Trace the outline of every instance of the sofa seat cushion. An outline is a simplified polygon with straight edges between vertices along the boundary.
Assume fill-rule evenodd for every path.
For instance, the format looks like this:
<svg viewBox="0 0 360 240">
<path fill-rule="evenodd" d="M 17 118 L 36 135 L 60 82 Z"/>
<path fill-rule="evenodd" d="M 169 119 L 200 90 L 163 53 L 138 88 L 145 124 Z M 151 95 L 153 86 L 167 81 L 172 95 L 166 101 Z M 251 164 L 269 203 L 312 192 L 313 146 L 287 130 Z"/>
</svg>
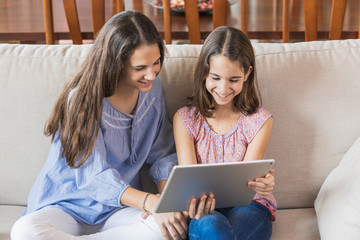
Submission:
<svg viewBox="0 0 360 240">
<path fill-rule="evenodd" d="M 275 222 L 273 224 L 273 231 L 271 239 L 282 240 L 297 239 L 316 240 L 320 239 L 315 210 L 312 208 L 301 208 L 297 209 L 281 209 L 276 212 L 277 217 Z"/>
<path fill-rule="evenodd" d="M 20 213 L 25 210 L 25 207 L 23 206 L 3 205 L 0 205 L 0 240 L 10 240 L 10 233 L 12 226 L 18 218 Z"/>
<path fill-rule="evenodd" d="M 324 182 L 315 201 L 315 208 L 318 220 L 320 234 L 322 240 L 335 239 L 359 239 L 360 233 L 360 223 L 359 219 L 360 213 L 360 209 L 359 205 L 360 199 L 360 193 L 359 189 L 360 181 L 359 175 L 360 169 L 360 136 L 346 153 L 339 164 L 328 176 Z"/>
</svg>

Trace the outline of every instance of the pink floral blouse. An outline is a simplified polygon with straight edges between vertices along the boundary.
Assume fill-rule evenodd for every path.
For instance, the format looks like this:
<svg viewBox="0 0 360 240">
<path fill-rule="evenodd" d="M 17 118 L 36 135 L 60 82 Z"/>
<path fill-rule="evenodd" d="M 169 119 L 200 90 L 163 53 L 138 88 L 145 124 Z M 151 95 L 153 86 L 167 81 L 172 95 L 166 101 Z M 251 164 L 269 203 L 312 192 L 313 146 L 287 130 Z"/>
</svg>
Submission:
<svg viewBox="0 0 360 240">
<path fill-rule="evenodd" d="M 268 118 L 273 116 L 263 108 L 259 108 L 257 112 L 248 116 L 244 115 L 241 116 L 233 128 L 227 134 L 218 134 L 213 131 L 196 107 L 183 107 L 177 111 L 194 143 L 197 157 L 197 162 L 200 164 L 243 161 L 248 145 L 256 135 Z M 256 194 L 253 200 L 266 206 L 270 211 L 272 215 L 272 219 L 274 222 L 276 217 L 275 212 L 277 208 L 277 203 L 272 193 L 267 196 L 263 196 Z"/>
</svg>

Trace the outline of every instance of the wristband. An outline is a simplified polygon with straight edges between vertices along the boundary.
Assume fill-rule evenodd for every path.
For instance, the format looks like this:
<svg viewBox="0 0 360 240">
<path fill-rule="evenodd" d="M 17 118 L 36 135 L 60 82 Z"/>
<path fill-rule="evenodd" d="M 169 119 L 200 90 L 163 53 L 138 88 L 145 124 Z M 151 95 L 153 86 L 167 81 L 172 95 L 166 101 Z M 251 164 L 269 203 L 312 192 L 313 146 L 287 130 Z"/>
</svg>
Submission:
<svg viewBox="0 0 360 240">
<path fill-rule="evenodd" d="M 145 204 L 148 197 L 151 193 L 147 193 L 143 201 L 142 208 L 145 212 L 149 212 L 145 209 Z"/>
</svg>

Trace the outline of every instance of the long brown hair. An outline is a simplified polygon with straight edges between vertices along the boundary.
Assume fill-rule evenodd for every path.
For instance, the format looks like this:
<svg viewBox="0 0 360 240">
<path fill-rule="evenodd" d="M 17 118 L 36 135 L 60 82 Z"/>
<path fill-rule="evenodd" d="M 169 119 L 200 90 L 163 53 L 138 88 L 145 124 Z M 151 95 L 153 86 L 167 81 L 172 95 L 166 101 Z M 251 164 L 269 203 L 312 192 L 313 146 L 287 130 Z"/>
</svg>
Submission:
<svg viewBox="0 0 360 240">
<path fill-rule="evenodd" d="M 237 29 L 227 26 L 223 26 L 215 29 L 206 39 L 200 53 L 196 66 L 194 76 L 194 95 L 190 99 L 189 106 L 196 106 L 204 117 L 212 117 L 211 109 L 213 109 L 214 104 L 214 100 L 210 93 L 206 90 L 206 79 L 208 76 L 210 68 L 210 60 L 212 56 L 221 55 L 227 57 L 230 61 L 237 62 L 243 69 L 245 73 L 249 70 L 250 66 L 252 66 L 252 71 L 244 83 L 242 91 L 235 97 L 233 102 L 235 107 L 241 112 L 246 115 L 254 113 L 261 104 L 261 99 L 256 80 L 256 76 L 255 55 L 250 41 L 244 33 Z"/>
<path fill-rule="evenodd" d="M 115 92 L 120 80 L 123 75 L 129 59 L 133 53 L 135 49 L 144 44 L 148 45 L 157 44 L 160 51 L 160 62 L 163 63 L 164 55 L 164 44 L 151 20 L 139 12 L 125 11 L 114 16 L 104 25 L 96 39 L 86 59 L 78 71 L 71 80 L 64 88 L 59 96 L 49 119 L 45 126 L 44 133 L 47 136 L 52 136 L 52 142 L 58 132 L 62 147 L 62 157 L 65 157 L 67 163 L 70 167 L 77 168 L 81 166 L 89 157 L 95 144 L 102 118 L 103 98 L 112 96 Z"/>
</svg>

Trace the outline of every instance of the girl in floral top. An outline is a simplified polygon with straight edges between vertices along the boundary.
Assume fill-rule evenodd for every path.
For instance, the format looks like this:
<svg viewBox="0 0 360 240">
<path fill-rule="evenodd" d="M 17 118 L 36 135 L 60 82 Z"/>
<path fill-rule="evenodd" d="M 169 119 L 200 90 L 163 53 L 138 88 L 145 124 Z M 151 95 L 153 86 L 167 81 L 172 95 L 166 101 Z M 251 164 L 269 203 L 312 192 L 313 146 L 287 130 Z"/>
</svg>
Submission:
<svg viewBox="0 0 360 240">
<path fill-rule="evenodd" d="M 188 106 L 182 108 L 174 115 L 174 126 L 175 140 L 179 164 L 200 164 L 256 160 L 263 159 L 270 137 L 273 124 L 273 119 L 271 114 L 261 107 L 261 101 L 256 82 L 256 71 L 254 51 L 248 38 L 239 30 L 229 27 L 219 27 L 210 34 L 203 45 L 196 67 L 195 74 L 194 93 Z M 270 170 L 266 177 L 249 181 L 248 186 L 256 192 L 253 202 L 246 206 L 237 206 L 229 208 L 216 209 L 216 197 L 212 194 L 202 196 L 198 202 L 195 198 L 191 200 L 189 210 L 190 221 L 188 230 L 190 239 L 270 239 L 272 231 L 272 223 L 275 219 L 275 213 L 277 205 L 272 193 L 274 183 L 273 170 Z"/>
</svg>

